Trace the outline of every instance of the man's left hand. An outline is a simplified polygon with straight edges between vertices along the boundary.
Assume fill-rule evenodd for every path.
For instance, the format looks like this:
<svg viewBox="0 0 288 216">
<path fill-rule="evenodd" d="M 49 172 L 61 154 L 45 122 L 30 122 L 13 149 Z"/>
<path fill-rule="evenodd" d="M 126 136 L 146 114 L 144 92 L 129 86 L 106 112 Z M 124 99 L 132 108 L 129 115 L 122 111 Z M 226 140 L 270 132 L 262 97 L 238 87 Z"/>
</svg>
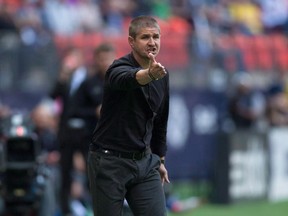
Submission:
<svg viewBox="0 0 288 216">
<path fill-rule="evenodd" d="M 168 176 L 168 172 L 164 164 L 162 162 L 159 168 L 159 170 L 162 182 L 162 186 L 166 181 L 166 183 L 170 183 L 169 177 Z"/>
</svg>

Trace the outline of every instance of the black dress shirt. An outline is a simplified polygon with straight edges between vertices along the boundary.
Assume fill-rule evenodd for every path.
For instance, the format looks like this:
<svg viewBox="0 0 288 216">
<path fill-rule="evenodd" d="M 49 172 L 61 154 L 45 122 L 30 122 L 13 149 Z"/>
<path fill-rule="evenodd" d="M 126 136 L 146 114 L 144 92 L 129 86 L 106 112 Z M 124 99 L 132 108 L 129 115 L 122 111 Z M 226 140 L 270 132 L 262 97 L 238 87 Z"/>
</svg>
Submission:
<svg viewBox="0 0 288 216">
<path fill-rule="evenodd" d="M 142 151 L 149 146 L 153 152 L 161 157 L 165 156 L 167 148 L 166 141 L 167 126 L 169 109 L 169 77 L 168 73 L 163 79 L 153 81 L 145 85 L 140 85 L 136 79 L 136 73 L 142 69 L 131 53 L 119 59 L 114 61 L 107 71 L 105 78 L 101 115 L 93 135 L 93 140 L 92 145 L 112 150 L 129 152 Z"/>
</svg>

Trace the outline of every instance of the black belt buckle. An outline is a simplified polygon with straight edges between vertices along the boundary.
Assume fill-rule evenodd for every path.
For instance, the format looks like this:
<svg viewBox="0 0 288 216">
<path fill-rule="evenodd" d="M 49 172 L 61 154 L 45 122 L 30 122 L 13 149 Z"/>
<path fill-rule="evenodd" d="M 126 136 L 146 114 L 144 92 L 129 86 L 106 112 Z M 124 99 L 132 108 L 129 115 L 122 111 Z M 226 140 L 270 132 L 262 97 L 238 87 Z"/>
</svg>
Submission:
<svg viewBox="0 0 288 216">
<path fill-rule="evenodd" d="M 109 150 L 105 149 L 104 149 L 101 151 L 105 154 L 111 154 L 111 152 Z"/>
<path fill-rule="evenodd" d="M 140 160 L 144 157 L 145 153 L 146 152 L 140 152 L 142 153 L 138 152 L 137 153 L 133 153 L 132 155 L 132 159 L 135 160 Z"/>
<path fill-rule="evenodd" d="M 141 152 L 120 152 L 114 151 L 107 149 L 97 148 L 99 149 L 94 149 L 91 151 L 97 151 L 102 153 L 106 155 L 111 155 L 121 158 L 123 158 L 135 160 L 141 160 L 144 156 L 145 158 L 146 152 L 147 151 Z"/>
</svg>

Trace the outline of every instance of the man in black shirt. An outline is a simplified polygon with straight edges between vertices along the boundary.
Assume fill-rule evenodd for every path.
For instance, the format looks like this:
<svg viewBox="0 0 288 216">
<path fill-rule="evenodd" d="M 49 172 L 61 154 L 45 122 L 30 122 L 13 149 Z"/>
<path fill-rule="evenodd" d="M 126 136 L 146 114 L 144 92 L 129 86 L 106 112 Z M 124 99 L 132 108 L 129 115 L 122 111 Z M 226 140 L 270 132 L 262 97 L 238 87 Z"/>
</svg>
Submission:
<svg viewBox="0 0 288 216">
<path fill-rule="evenodd" d="M 161 216 L 166 215 L 165 199 L 163 188 L 163 182 L 169 182 L 168 173 L 164 165 L 164 161 L 167 148 L 166 141 L 167 126 L 169 109 L 169 80 L 167 70 L 155 59 L 160 49 L 160 28 L 156 20 L 149 16 L 141 16 L 133 19 L 130 24 L 128 41 L 133 52 L 114 61 L 107 71 L 105 76 L 104 91 L 100 118 L 94 132 L 88 159 L 88 170 L 90 186 L 93 202 L 94 216 L 120 216 L 125 197 L 134 215 Z"/>
</svg>

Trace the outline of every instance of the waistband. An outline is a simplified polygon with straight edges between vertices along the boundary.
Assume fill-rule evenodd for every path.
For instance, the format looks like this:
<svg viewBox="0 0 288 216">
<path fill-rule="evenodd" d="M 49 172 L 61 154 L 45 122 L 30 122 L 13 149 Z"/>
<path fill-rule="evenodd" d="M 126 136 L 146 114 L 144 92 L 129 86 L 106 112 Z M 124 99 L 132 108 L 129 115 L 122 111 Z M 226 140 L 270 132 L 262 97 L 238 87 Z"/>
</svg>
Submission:
<svg viewBox="0 0 288 216">
<path fill-rule="evenodd" d="M 140 160 L 146 156 L 147 155 L 151 153 L 151 149 L 149 148 L 145 149 L 144 151 L 136 152 L 122 152 L 108 149 L 100 148 L 102 147 L 97 147 L 93 145 L 90 146 L 90 151 L 92 152 L 96 152 L 101 153 L 105 155 L 115 156 L 121 158 L 136 160 Z"/>
</svg>

